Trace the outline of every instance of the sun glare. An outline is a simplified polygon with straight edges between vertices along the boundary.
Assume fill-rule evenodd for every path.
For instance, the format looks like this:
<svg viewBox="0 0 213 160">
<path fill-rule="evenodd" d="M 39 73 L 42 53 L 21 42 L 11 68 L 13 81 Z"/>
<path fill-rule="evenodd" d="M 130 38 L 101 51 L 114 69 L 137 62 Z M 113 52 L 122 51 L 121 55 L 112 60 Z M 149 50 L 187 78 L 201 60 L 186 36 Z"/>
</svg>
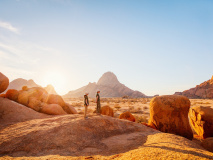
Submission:
<svg viewBox="0 0 213 160">
<path fill-rule="evenodd" d="M 65 77 L 61 74 L 63 73 L 57 72 L 47 72 L 44 76 L 44 84 L 47 85 L 51 84 L 54 88 L 57 93 L 60 94 L 64 94 L 63 91 L 64 91 L 65 83 Z"/>
</svg>

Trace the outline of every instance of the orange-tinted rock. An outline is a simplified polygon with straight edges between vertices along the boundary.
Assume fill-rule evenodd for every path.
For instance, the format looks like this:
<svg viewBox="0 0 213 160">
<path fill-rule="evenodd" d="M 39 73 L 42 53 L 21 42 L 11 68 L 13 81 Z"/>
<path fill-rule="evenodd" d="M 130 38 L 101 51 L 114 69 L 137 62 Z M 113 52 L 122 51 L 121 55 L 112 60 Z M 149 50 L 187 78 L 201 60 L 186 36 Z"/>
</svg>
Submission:
<svg viewBox="0 0 213 160">
<path fill-rule="evenodd" d="M 30 97 L 35 97 L 42 102 L 47 102 L 48 98 L 48 94 L 46 90 L 40 87 L 35 87 L 31 88 L 28 88 L 27 90 L 29 98 Z"/>
<path fill-rule="evenodd" d="M 102 115 L 106 115 L 109 116 L 114 117 L 114 113 L 112 108 L 108 106 L 103 106 L 102 108 L 101 106 L 101 111 L 100 111 Z"/>
<path fill-rule="evenodd" d="M 62 97 L 58 95 L 53 94 L 49 94 L 47 103 L 50 104 L 57 104 L 61 106 L 65 106 L 65 103 Z"/>
<path fill-rule="evenodd" d="M 75 108 L 69 104 L 67 103 L 65 103 L 68 108 L 69 106 L 69 108 L 71 112 L 71 114 L 77 114 L 77 112 Z M 70 113 L 69 112 L 69 114 L 70 114 Z"/>
<path fill-rule="evenodd" d="M 38 112 L 40 112 L 42 108 L 42 104 L 43 106 L 42 102 L 35 97 L 29 97 L 29 101 L 28 106 L 29 107 L 34 110 Z"/>
<path fill-rule="evenodd" d="M 46 114 L 55 115 L 63 115 L 67 114 L 60 105 L 56 104 L 47 104 L 43 103 L 42 106 L 41 112 Z"/>
<path fill-rule="evenodd" d="M 27 86 L 23 86 L 22 89 L 23 91 L 27 91 L 29 88 Z"/>
<path fill-rule="evenodd" d="M 189 114 L 189 118 L 191 125 L 194 130 L 200 137 L 204 139 L 208 137 L 213 137 L 213 109 L 209 107 L 198 106 L 190 108 Z"/>
<path fill-rule="evenodd" d="M 6 98 L 6 94 L 0 94 L 0 97 Z"/>
<path fill-rule="evenodd" d="M 66 105 L 62 97 L 58 95 L 53 94 L 49 94 L 47 103 L 50 104 L 57 104 L 61 106 L 66 113 L 70 114 L 74 113 L 70 110 L 69 106 Z"/>
<path fill-rule="evenodd" d="M 29 93 L 26 91 L 19 91 L 19 93 L 18 97 L 17 102 L 26 106 L 28 105 Z"/>
<path fill-rule="evenodd" d="M 201 142 L 201 146 L 202 146 L 207 150 L 211 152 L 213 152 L 213 137 L 208 137 L 210 138 L 207 138 Z"/>
<path fill-rule="evenodd" d="M 9 80 L 5 75 L 0 72 L 0 93 L 4 92 L 7 88 L 9 85 Z"/>
<path fill-rule="evenodd" d="M 120 113 L 119 119 L 126 119 L 130 121 L 135 122 L 135 117 L 128 111 L 126 112 L 125 112 L 121 114 Z"/>
<path fill-rule="evenodd" d="M 17 102 L 19 94 L 19 91 L 18 91 L 14 89 L 10 89 L 6 92 L 6 96 L 5 97 L 9 99 Z"/>
<path fill-rule="evenodd" d="M 183 96 L 173 95 L 169 95 L 165 96 L 161 96 L 155 97 L 150 101 L 150 116 L 149 123 L 147 123 L 151 126 L 154 126 L 159 130 L 163 132 L 176 134 L 185 137 L 189 139 L 193 139 L 193 134 L 190 125 L 189 126 L 188 114 L 190 106 L 190 102 L 188 98 Z"/>
</svg>

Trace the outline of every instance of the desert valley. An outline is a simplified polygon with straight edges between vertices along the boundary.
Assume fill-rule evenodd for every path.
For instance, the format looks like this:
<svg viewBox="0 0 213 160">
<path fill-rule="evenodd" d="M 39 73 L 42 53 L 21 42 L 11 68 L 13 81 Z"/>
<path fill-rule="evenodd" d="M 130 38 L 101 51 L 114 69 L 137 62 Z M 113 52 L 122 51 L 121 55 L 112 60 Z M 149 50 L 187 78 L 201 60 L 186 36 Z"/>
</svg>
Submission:
<svg viewBox="0 0 213 160">
<path fill-rule="evenodd" d="M 138 91 L 132 90 L 120 83 L 116 76 L 111 72 L 107 72 L 95 83 L 91 83 L 81 88 L 62 96 L 58 95 L 54 90 L 54 86 L 50 85 L 44 88 L 38 85 L 32 80 L 17 79 L 9 83 L 9 79 L 4 74 L 0 73 L 0 91 L 2 92 L 0 99 L 0 159 L 213 159 L 213 101 L 212 97 L 206 97 L 206 99 L 187 99 L 187 91 L 173 95 L 149 97 Z M 206 96 L 212 96 L 213 78 L 193 88 L 189 98 L 205 98 L 199 97 L 201 90 L 205 90 Z M 97 90 L 101 90 L 101 115 L 96 115 L 96 109 L 95 94 Z M 88 119 L 84 119 L 84 101 L 83 96 L 85 92 L 89 93 Z"/>
</svg>

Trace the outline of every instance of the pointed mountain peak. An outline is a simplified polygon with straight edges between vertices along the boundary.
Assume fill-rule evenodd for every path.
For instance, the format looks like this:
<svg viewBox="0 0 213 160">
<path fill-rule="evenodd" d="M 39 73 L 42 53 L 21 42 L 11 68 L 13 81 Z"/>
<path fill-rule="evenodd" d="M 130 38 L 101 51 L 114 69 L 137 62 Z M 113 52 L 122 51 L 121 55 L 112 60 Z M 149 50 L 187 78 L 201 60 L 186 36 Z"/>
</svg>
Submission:
<svg viewBox="0 0 213 160">
<path fill-rule="evenodd" d="M 211 79 L 212 81 L 213 79 L 213 75 Z"/>
<path fill-rule="evenodd" d="M 115 74 L 112 72 L 107 72 L 103 74 L 102 77 L 98 80 L 97 84 L 100 85 L 108 86 L 109 85 L 116 84 L 120 83 L 117 78 Z"/>
</svg>

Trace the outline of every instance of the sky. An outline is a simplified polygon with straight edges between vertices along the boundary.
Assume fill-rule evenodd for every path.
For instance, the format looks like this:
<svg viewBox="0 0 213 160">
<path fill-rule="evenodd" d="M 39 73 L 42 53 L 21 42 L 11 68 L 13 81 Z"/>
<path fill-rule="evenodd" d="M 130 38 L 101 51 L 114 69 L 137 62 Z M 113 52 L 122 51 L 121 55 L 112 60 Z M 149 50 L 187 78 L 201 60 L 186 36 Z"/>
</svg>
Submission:
<svg viewBox="0 0 213 160">
<path fill-rule="evenodd" d="M 0 71 L 8 77 L 11 81 L 17 78 L 32 79 L 38 84 L 44 87 L 48 84 L 52 84 L 57 92 L 62 95 L 86 85 L 90 82 L 97 82 L 100 77 L 107 71 L 113 72 L 121 83 L 134 90 L 137 90 L 149 96 L 157 94 L 164 95 L 186 90 L 195 86 L 211 78 L 213 73 L 213 0 L 207 0 L 128 0 L 5 0 L 7 1 L 0 0 Z"/>
</svg>

